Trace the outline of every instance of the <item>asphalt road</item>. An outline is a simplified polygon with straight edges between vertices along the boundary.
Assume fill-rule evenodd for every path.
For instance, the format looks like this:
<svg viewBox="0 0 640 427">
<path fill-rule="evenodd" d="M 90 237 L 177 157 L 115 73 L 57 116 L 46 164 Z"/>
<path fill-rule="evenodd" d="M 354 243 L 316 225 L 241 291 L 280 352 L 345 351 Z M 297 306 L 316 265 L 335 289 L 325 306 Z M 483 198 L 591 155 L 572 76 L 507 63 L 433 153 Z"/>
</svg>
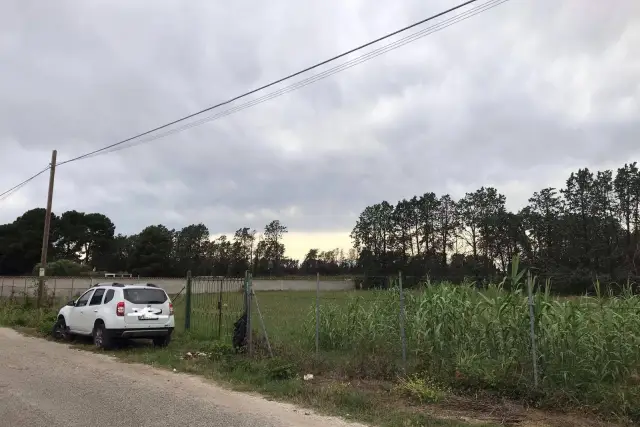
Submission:
<svg viewBox="0 0 640 427">
<path fill-rule="evenodd" d="M 359 426 L 334 418 L 319 416 L 291 405 L 268 401 L 260 397 L 229 391 L 193 376 L 165 371 L 142 365 L 121 363 L 108 356 L 73 349 L 65 345 L 21 335 L 10 329 L 0 328 L 0 425 L 15 427 L 130 427 L 184 426 L 215 427 L 355 427 Z"/>
</svg>

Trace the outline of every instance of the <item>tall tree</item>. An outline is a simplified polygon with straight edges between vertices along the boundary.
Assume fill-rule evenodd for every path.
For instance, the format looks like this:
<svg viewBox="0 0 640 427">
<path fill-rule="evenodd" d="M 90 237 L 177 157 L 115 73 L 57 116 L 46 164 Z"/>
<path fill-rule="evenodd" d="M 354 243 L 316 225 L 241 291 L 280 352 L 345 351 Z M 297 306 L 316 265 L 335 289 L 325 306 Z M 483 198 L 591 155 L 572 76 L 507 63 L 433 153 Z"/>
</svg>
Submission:
<svg viewBox="0 0 640 427">
<path fill-rule="evenodd" d="M 265 226 L 264 233 L 264 241 L 266 245 L 266 258 L 273 263 L 274 269 L 277 273 L 280 268 L 280 262 L 284 256 L 285 247 L 282 243 L 283 236 L 288 232 L 287 227 L 282 224 L 279 220 L 274 220 Z"/>
<path fill-rule="evenodd" d="M 222 276 L 227 275 L 235 275 L 239 274 L 234 268 L 232 254 L 232 244 L 226 235 L 222 235 L 213 241 L 211 245 L 211 256 L 213 263 L 213 269 L 214 275 Z"/>
<path fill-rule="evenodd" d="M 320 251 L 316 248 L 311 248 L 305 256 L 305 257 L 301 265 L 301 270 L 306 274 L 312 274 L 318 271 L 320 259 L 319 258 Z"/>
<path fill-rule="evenodd" d="M 580 169 L 575 173 L 572 172 L 566 183 L 566 188 L 561 190 L 566 203 L 567 223 L 577 245 L 572 247 L 571 257 L 576 259 L 578 266 L 587 269 L 591 269 L 593 262 L 593 252 L 594 222 L 591 214 L 595 211 L 593 204 L 594 202 L 594 180 L 592 172 L 586 169 Z"/>
<path fill-rule="evenodd" d="M 211 271 L 212 267 L 208 262 L 207 252 L 209 241 L 209 230 L 203 223 L 186 226 L 175 235 L 175 264 L 183 276 L 189 269 L 193 274 L 200 275 L 206 274 Z"/>
<path fill-rule="evenodd" d="M 130 266 L 133 273 L 145 277 L 157 277 L 170 276 L 174 271 L 171 256 L 173 251 L 174 231 L 169 229 L 163 225 L 153 225 L 145 228 L 137 237 L 134 243 Z"/>
<path fill-rule="evenodd" d="M 436 246 L 440 249 L 441 264 L 446 267 L 447 263 L 447 252 L 453 250 L 455 239 L 455 231 L 459 226 L 456 208 L 456 202 L 447 194 L 440 197 L 435 214 L 436 220 L 436 225 L 435 230 L 437 234 Z"/>
<path fill-rule="evenodd" d="M 251 268 L 251 261 L 253 257 L 256 234 L 256 230 L 252 230 L 248 227 L 244 227 L 235 231 L 233 241 L 232 249 L 235 269 L 239 272 L 245 271 Z"/>
<path fill-rule="evenodd" d="M 419 222 L 421 226 L 422 236 L 421 242 L 423 249 L 423 253 L 434 254 L 437 250 L 436 242 L 437 240 L 437 214 L 440 202 L 435 193 L 430 192 L 422 195 L 417 201 Z"/>
<path fill-rule="evenodd" d="M 12 223 L 4 226 L 0 230 L 0 265 L 2 274 L 23 274 L 31 272 L 34 265 L 40 261 L 45 216 L 47 210 L 40 208 L 28 210 Z M 59 238 L 58 216 L 51 213 L 51 233 L 48 250 L 49 260 L 55 260 L 56 254 L 54 244 Z"/>
<path fill-rule="evenodd" d="M 545 188 L 539 192 L 535 192 L 529 200 L 529 204 L 520 214 L 524 222 L 524 226 L 528 236 L 531 250 L 529 254 L 530 261 L 534 261 L 534 256 L 544 265 L 551 265 L 563 256 L 563 247 L 565 234 L 563 217 L 564 213 L 564 209 L 563 202 L 555 188 Z"/>
<path fill-rule="evenodd" d="M 472 256 L 476 261 L 478 260 L 480 236 L 480 229 L 482 216 L 480 202 L 478 199 L 478 193 L 467 193 L 464 198 L 457 203 L 458 211 L 459 224 L 458 234 L 467 248 L 470 248 Z"/>
<path fill-rule="evenodd" d="M 392 222 L 393 242 L 394 248 L 400 255 L 405 256 L 413 255 L 415 250 L 413 246 L 413 242 L 414 224 L 413 224 L 415 217 L 413 214 L 412 203 L 404 198 L 403 200 L 399 201 L 392 212 Z"/>
</svg>

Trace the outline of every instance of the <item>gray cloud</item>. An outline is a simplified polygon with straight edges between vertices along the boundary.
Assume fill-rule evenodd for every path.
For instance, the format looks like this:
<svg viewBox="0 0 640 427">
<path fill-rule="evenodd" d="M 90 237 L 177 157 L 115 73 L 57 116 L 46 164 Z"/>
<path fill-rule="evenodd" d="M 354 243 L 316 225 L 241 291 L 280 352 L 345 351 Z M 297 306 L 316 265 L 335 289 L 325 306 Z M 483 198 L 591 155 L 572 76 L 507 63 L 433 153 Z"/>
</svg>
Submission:
<svg viewBox="0 0 640 427">
<path fill-rule="evenodd" d="M 613 6 L 604 2 L 515 0 L 315 84 L 228 117 L 150 143 L 59 167 L 53 208 L 58 212 L 70 209 L 105 212 L 122 232 L 132 233 L 149 224 L 164 223 L 173 228 L 202 220 L 214 233 L 228 232 L 245 225 L 259 228 L 277 216 L 294 231 L 337 231 L 350 229 L 364 206 L 385 199 L 391 201 L 431 191 L 459 196 L 482 185 L 497 185 L 516 209 L 535 191 L 547 185 L 561 185 L 567 171 L 579 167 L 615 167 L 640 155 L 636 137 L 640 134 L 640 62 L 634 52 L 640 51 L 640 8 L 634 0 L 618 0 Z M 224 3 L 217 1 L 155 1 L 153 7 L 123 1 L 61 1 L 55 3 L 11 0 L 0 5 L 0 185 L 8 188 L 46 165 L 51 148 L 57 148 L 60 161 L 119 140 L 230 97 L 451 6 L 458 2 L 405 0 L 393 4 L 331 1 L 291 2 L 276 0 L 267 6 L 253 0 Z M 42 177 L 0 205 L 0 222 L 10 221 L 26 209 L 45 204 L 46 177 Z"/>
</svg>

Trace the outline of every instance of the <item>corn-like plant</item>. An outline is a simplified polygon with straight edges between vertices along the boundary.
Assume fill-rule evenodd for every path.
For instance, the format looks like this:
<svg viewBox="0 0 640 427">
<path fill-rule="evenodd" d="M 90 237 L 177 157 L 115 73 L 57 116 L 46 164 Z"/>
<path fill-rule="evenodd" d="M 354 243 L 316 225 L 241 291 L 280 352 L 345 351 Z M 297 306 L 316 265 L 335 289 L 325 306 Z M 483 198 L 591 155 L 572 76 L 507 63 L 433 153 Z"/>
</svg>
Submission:
<svg viewBox="0 0 640 427">
<path fill-rule="evenodd" d="M 549 280 L 533 291 L 534 325 L 537 347 L 538 387 L 534 388 L 529 309 L 524 273 L 514 258 L 511 274 L 501 282 L 479 291 L 473 284 L 432 284 L 415 292 L 405 294 L 406 328 L 411 370 L 442 384 L 467 388 L 490 389 L 505 395 L 541 399 L 554 404 L 567 402 L 596 407 L 604 411 L 640 417 L 640 298 L 632 292 L 632 284 L 627 284 L 618 297 L 602 292 L 600 284 L 595 284 L 596 296 L 562 299 L 553 297 Z M 320 344 L 322 349 L 344 352 L 357 356 L 370 352 L 396 366 L 401 354 L 399 322 L 399 294 L 397 288 L 386 291 L 375 291 L 374 296 L 353 298 L 345 305 L 326 303 L 321 306 Z M 315 328 L 315 312 L 311 312 L 307 321 L 308 329 Z"/>
</svg>

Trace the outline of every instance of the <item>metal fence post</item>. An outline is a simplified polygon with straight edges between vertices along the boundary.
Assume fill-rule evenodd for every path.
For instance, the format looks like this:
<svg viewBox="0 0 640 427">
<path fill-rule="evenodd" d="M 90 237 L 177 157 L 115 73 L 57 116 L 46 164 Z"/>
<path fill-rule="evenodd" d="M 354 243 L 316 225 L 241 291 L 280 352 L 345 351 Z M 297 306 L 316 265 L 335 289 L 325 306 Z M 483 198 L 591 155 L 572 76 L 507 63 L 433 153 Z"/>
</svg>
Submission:
<svg viewBox="0 0 640 427">
<path fill-rule="evenodd" d="M 537 348 L 535 332 L 535 315 L 534 311 L 533 288 L 533 284 L 534 280 L 531 276 L 531 272 L 529 270 L 527 277 L 528 303 L 529 307 L 530 327 L 531 348 L 532 356 L 532 362 L 534 386 L 536 389 L 538 386 L 538 380 L 537 357 Z"/>
<path fill-rule="evenodd" d="M 51 299 L 48 303 L 49 307 L 50 306 L 55 303 L 57 296 L 56 297 L 57 287 L 57 281 L 55 278 L 54 281 L 53 293 L 51 297 Z"/>
<path fill-rule="evenodd" d="M 220 281 L 217 306 L 218 310 L 218 339 L 221 339 L 222 336 L 221 333 L 223 319 L 223 315 L 222 311 L 223 307 L 223 293 L 224 289 L 223 288 L 224 280 L 220 280 Z"/>
<path fill-rule="evenodd" d="M 405 329 L 405 315 L 404 298 L 403 285 L 402 274 L 400 271 L 398 274 L 399 291 L 400 305 L 399 321 L 400 325 L 401 342 L 402 350 L 402 355 L 403 371 L 406 372 L 407 360 L 407 347 Z"/>
<path fill-rule="evenodd" d="M 256 307 L 259 318 L 262 328 L 264 336 L 267 346 L 270 357 L 274 358 L 273 357 L 273 352 L 270 343 L 265 323 L 260 308 L 257 296 L 253 290 L 252 291 L 252 295 L 255 299 Z"/>
<path fill-rule="evenodd" d="M 189 330 L 191 323 L 191 308 L 192 310 L 191 304 L 192 304 L 191 300 L 192 292 L 192 277 L 190 269 L 187 273 L 186 291 L 185 296 L 185 324 L 184 326 L 185 330 Z"/>
<path fill-rule="evenodd" d="M 244 279 L 242 287 L 243 293 L 243 304 L 244 312 L 247 313 L 248 309 L 248 297 L 247 299 L 248 293 L 248 277 L 249 271 L 247 270 L 244 275 Z M 245 328 L 246 330 L 246 325 Z"/>
<path fill-rule="evenodd" d="M 320 277 L 319 272 L 317 272 L 316 279 L 316 326 L 315 339 L 316 353 L 316 357 L 319 357 L 319 340 L 320 318 L 319 308 L 320 292 Z"/>
<path fill-rule="evenodd" d="M 247 307 L 247 334 L 248 352 L 249 356 L 253 356 L 253 348 L 252 325 L 252 277 L 251 273 L 247 271 Z"/>
</svg>

